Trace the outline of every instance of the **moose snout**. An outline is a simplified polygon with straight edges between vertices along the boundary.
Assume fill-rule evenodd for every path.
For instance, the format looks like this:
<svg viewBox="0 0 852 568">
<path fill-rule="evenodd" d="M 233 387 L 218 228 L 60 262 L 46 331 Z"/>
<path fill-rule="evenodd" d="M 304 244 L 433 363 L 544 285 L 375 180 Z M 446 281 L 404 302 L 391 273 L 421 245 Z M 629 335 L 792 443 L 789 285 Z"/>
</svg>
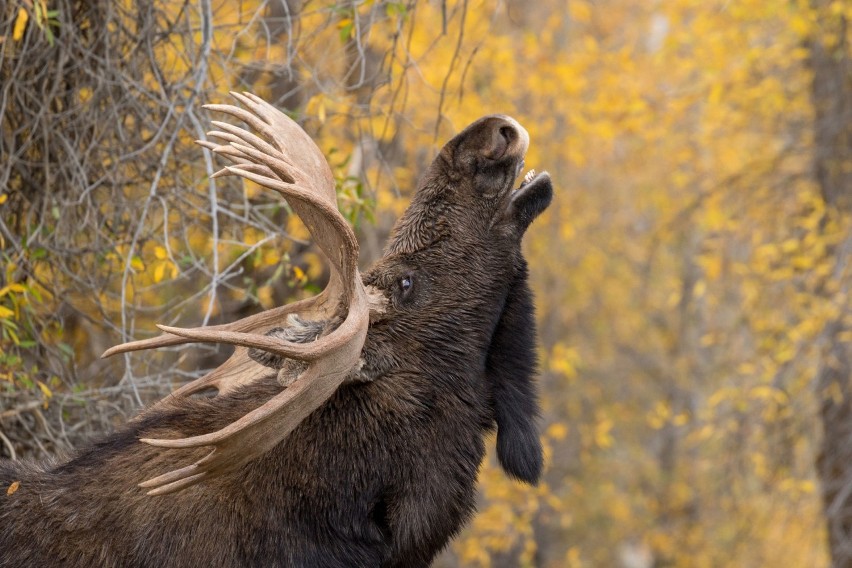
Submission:
<svg viewBox="0 0 852 568">
<path fill-rule="evenodd" d="M 529 145 L 529 134 L 516 120 L 506 115 L 492 115 L 481 119 L 491 129 L 491 141 L 484 154 L 488 159 L 498 160 L 508 156 L 521 158 L 525 155 Z"/>
</svg>

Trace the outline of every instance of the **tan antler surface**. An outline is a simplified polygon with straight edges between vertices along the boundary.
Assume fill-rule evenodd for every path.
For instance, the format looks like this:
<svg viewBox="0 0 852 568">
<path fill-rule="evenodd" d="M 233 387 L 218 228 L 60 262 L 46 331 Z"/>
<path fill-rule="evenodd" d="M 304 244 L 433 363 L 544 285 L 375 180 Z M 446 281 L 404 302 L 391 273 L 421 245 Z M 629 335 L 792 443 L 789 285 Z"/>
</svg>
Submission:
<svg viewBox="0 0 852 568">
<path fill-rule="evenodd" d="M 229 324 L 192 329 L 159 326 L 165 333 L 158 337 L 119 345 L 107 351 L 104 356 L 119 353 L 191 342 L 220 342 L 238 346 L 233 355 L 219 368 L 175 391 L 171 396 L 187 396 L 211 387 L 216 388 L 220 395 L 262 377 L 266 370 L 247 356 L 249 347 L 308 363 L 308 367 L 283 391 L 238 420 L 216 432 L 182 439 L 142 439 L 146 443 L 163 448 L 192 448 L 209 445 L 213 449 L 207 456 L 193 464 L 140 483 L 152 495 L 166 494 L 188 487 L 207 477 L 234 470 L 278 444 L 303 420 L 333 394 L 357 363 L 369 325 L 368 300 L 357 268 L 358 244 L 352 230 L 337 210 L 333 176 L 318 147 L 294 121 L 255 95 L 231 93 L 245 108 L 228 105 L 205 105 L 208 109 L 232 115 L 249 125 L 257 134 L 223 122 L 212 122 L 220 130 L 209 132 L 208 136 L 225 141 L 222 146 L 199 140 L 201 145 L 233 161 L 236 165 L 226 167 L 215 175 L 237 175 L 274 190 L 286 198 L 292 209 L 302 220 L 329 261 L 331 273 L 327 287 L 318 296 L 260 313 Z M 284 325 L 288 315 L 294 313 L 311 320 L 330 319 L 345 312 L 345 319 L 335 330 L 311 343 L 295 343 L 265 335 L 271 328 Z"/>
</svg>

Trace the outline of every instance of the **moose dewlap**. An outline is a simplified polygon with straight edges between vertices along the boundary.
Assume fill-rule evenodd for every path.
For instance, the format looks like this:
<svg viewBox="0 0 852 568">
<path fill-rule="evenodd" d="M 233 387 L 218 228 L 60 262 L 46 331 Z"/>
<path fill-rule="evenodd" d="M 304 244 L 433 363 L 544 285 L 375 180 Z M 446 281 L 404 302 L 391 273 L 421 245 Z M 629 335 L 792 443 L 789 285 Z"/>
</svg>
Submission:
<svg viewBox="0 0 852 568">
<path fill-rule="evenodd" d="M 535 424 L 537 412 L 534 307 L 520 241 L 529 225 L 551 202 L 552 188 L 549 174 L 530 172 L 516 188 L 529 142 L 528 132 L 509 116 L 495 115 L 480 118 L 448 142 L 425 173 L 407 211 L 397 223 L 382 258 L 364 275 L 358 271 L 358 242 L 336 208 L 333 176 L 318 148 L 297 124 L 253 94 L 232 94 L 242 106 L 212 105 L 206 107 L 243 121 L 252 131 L 220 121 L 201 145 L 232 162 L 216 175 L 236 175 L 278 192 L 305 223 L 330 265 L 330 282 L 320 295 L 221 326 L 187 329 L 161 326 L 161 336 L 115 347 L 105 355 L 192 342 L 221 342 L 237 346 L 226 363 L 143 411 L 136 419 L 59 466 L 0 461 L 0 567 L 50 566 L 274 566 L 323 567 L 426 566 L 473 514 L 477 472 L 485 452 L 484 436 L 496 427 L 498 459 L 508 475 L 535 484 L 542 469 L 542 453 Z M 218 394 L 210 399 L 189 396 L 213 388 Z"/>
</svg>

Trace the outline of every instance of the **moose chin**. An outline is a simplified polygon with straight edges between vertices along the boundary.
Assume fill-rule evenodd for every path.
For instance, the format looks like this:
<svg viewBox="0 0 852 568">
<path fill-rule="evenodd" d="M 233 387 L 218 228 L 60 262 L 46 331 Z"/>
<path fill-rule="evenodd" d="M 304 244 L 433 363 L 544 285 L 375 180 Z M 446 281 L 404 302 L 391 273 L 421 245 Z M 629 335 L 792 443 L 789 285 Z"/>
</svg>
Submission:
<svg viewBox="0 0 852 568">
<path fill-rule="evenodd" d="M 296 123 L 253 94 L 232 94 L 242 106 L 212 105 L 206 107 L 243 121 L 250 129 L 214 121 L 217 130 L 199 144 L 233 162 L 215 175 L 237 175 L 279 193 L 306 225 L 331 266 L 328 285 L 319 295 L 223 325 L 190 329 L 161 326 L 161 336 L 113 347 L 105 355 L 194 342 L 234 344 L 234 354 L 221 366 L 156 403 L 114 433 L 58 465 L 0 461 L 0 567 L 93 566 L 137 567 L 240 566 L 325 567 L 426 567 L 474 513 L 477 474 L 485 453 L 485 436 L 496 428 L 498 460 L 508 475 L 534 485 L 542 471 L 542 451 L 538 436 L 534 306 L 520 241 L 532 221 L 551 203 L 552 187 L 549 174 L 529 172 L 516 187 L 530 139 L 526 130 L 509 116 L 490 115 L 473 122 L 444 146 L 421 180 L 409 208 L 397 222 L 382 258 L 363 275 L 358 271 L 358 240 L 337 209 L 333 176 L 319 149 Z M 212 389 L 214 397 L 191 396 Z"/>
</svg>

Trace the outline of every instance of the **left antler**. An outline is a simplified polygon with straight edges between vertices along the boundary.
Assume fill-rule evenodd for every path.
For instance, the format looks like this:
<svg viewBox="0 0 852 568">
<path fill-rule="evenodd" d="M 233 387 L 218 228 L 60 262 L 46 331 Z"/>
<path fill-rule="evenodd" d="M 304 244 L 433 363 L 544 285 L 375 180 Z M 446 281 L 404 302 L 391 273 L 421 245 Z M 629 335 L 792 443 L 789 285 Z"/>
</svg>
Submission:
<svg viewBox="0 0 852 568">
<path fill-rule="evenodd" d="M 159 337 L 127 343 L 109 349 L 103 356 L 132 351 L 192 342 L 219 342 L 239 346 L 233 355 L 217 369 L 175 391 L 172 396 L 187 396 L 211 387 L 222 393 L 256 380 L 260 372 L 258 365 L 249 357 L 247 348 L 254 348 L 307 363 L 307 368 L 284 390 L 261 406 L 219 431 L 182 439 L 141 439 L 145 443 L 166 448 L 214 447 L 208 455 L 195 463 L 141 483 L 150 495 L 167 494 L 190 486 L 207 477 L 234 470 L 278 444 L 303 420 L 333 394 L 357 364 L 369 325 L 368 299 L 357 267 L 358 243 L 352 230 L 337 209 L 332 174 L 318 147 L 294 121 L 255 95 L 231 93 L 246 109 L 228 105 L 205 105 L 208 109 L 232 115 L 250 125 L 260 136 L 230 124 L 214 121 L 219 130 L 207 135 L 226 141 L 222 146 L 203 141 L 199 144 L 234 161 L 236 165 L 226 167 L 215 175 L 237 175 L 279 192 L 303 221 L 319 247 L 329 259 L 331 274 L 327 287 L 318 296 L 260 313 L 229 324 L 191 329 L 157 326 L 166 333 Z M 341 324 L 330 333 L 311 343 L 295 343 L 264 334 L 275 327 L 285 325 L 287 315 L 298 312 L 304 319 L 327 320 L 346 314 Z"/>
</svg>

